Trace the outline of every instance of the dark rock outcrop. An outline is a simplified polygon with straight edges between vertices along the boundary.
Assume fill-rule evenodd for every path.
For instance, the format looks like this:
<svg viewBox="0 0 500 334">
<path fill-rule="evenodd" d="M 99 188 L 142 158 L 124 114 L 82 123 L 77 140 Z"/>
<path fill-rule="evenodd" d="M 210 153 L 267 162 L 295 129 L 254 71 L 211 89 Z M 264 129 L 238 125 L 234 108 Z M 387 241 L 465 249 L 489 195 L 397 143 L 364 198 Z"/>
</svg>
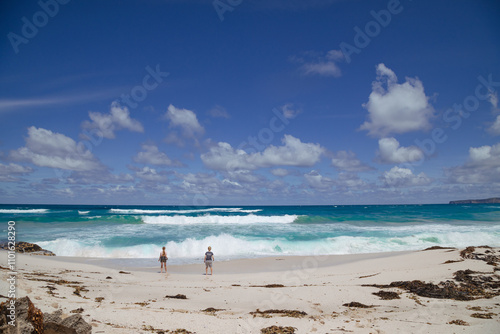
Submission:
<svg viewBox="0 0 500 334">
<path fill-rule="evenodd" d="M 450 201 L 449 204 L 500 204 L 500 198 L 498 197 L 494 197 L 496 198 L 480 199 L 476 199 L 462 200 Z"/>
<path fill-rule="evenodd" d="M 15 251 L 18 253 L 29 253 L 33 255 L 55 256 L 56 255 L 52 252 L 48 250 L 43 249 L 38 245 L 37 244 L 20 241 L 15 243 Z M 0 243 L 0 249 L 10 250 L 9 249 L 9 244 L 6 242 L 2 242 L 4 243 Z"/>
<path fill-rule="evenodd" d="M 10 300 L 0 304 L 0 332 L 7 334 L 92 334 L 92 327 L 83 318 L 80 314 L 75 314 L 62 319 L 62 309 L 50 314 L 44 313 L 37 309 L 28 297 L 15 299 L 15 311 L 11 315 L 10 304 Z M 15 323 L 15 326 L 10 325 Z"/>
</svg>

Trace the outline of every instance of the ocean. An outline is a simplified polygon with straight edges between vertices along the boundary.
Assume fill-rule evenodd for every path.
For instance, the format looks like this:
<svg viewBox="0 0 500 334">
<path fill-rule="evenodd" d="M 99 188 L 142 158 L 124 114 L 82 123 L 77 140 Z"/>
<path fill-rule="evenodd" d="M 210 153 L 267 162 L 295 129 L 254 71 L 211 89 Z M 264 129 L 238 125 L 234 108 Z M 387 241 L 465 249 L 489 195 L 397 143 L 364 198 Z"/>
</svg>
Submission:
<svg viewBox="0 0 500 334">
<path fill-rule="evenodd" d="M 120 258 L 129 261 L 141 261 L 151 265 L 156 263 L 161 247 L 166 246 L 170 264 L 199 263 L 207 248 L 211 246 L 217 260 L 274 256 L 371 253 L 416 250 L 434 246 L 464 247 L 471 245 L 500 246 L 500 205 L 487 204 L 455 205 L 442 204 L 438 205 L 349 205 L 327 206 L 224 206 L 202 207 L 154 206 L 4 205 L 0 205 L 0 218 L 2 222 L 2 240 L 7 239 L 8 221 L 15 221 L 16 240 L 36 243 L 60 256 L 111 258 Z"/>
</svg>

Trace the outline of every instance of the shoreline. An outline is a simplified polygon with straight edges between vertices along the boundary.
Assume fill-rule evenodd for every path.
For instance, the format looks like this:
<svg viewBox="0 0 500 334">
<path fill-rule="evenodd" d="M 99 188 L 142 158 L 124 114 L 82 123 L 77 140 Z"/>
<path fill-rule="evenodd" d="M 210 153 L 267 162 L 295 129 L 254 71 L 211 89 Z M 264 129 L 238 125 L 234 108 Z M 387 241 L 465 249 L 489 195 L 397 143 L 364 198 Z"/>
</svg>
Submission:
<svg viewBox="0 0 500 334">
<path fill-rule="evenodd" d="M 396 256 L 418 252 L 423 250 L 417 251 L 404 251 L 372 253 L 343 254 L 337 255 L 319 255 L 315 256 L 307 255 L 301 256 L 291 255 L 233 259 L 216 261 L 214 263 L 220 273 L 229 274 L 252 273 L 279 272 L 289 270 L 291 266 L 295 266 L 300 263 L 309 259 L 315 259 L 315 262 L 319 268 L 335 266 L 355 262 Z M 160 263 L 150 258 L 108 258 L 86 257 L 58 256 L 46 256 L 17 253 L 18 256 L 26 256 L 45 259 L 58 262 L 96 266 L 106 269 L 135 271 L 152 273 L 160 269 Z M 201 260 L 197 263 L 175 264 L 171 265 L 167 263 L 169 272 L 181 274 L 194 274 L 200 268 L 204 269 L 204 262 Z M 155 263 L 155 265 L 147 266 L 137 265 L 137 263 L 142 261 Z M 6 250 L 0 250 L 0 257 L 7 252 Z"/>
<path fill-rule="evenodd" d="M 500 248 L 476 248 L 471 258 L 462 258 L 460 249 L 441 249 L 421 251 L 342 255 L 262 258 L 214 262 L 214 276 L 206 276 L 203 264 L 169 266 L 169 275 L 159 273 L 160 267 L 124 269 L 105 267 L 98 261 L 82 263 L 81 258 L 46 257 L 16 254 L 17 297 L 28 296 L 36 306 L 48 314 L 60 309 L 65 317 L 81 307 L 83 318 L 93 327 L 93 333 L 159 333 L 184 329 L 189 333 L 260 333 L 261 329 L 273 326 L 294 327 L 297 333 L 330 333 L 341 332 L 368 333 L 393 333 L 397 332 L 416 333 L 491 333 L 500 331 L 500 296 L 463 301 L 459 300 L 424 297 L 400 288 L 380 288 L 372 285 L 387 285 L 397 281 L 420 281 L 435 284 L 452 280 L 456 272 L 470 270 L 499 282 L 497 267 L 477 259 L 476 253 L 485 255 L 492 254 L 500 259 Z M 385 300 L 373 294 L 380 291 L 396 294 L 399 299 Z M 3 292 L 6 283 L 7 271 L 2 268 L 0 286 Z M 6 257 L 0 252 L 0 266 L 5 267 Z M 464 321 L 468 326 L 454 324 L 455 320 Z M 473 314 L 480 314 L 491 318 L 475 318 Z M 184 294 L 186 299 L 170 298 Z M 266 310 L 279 313 L 264 314 Z"/>
</svg>

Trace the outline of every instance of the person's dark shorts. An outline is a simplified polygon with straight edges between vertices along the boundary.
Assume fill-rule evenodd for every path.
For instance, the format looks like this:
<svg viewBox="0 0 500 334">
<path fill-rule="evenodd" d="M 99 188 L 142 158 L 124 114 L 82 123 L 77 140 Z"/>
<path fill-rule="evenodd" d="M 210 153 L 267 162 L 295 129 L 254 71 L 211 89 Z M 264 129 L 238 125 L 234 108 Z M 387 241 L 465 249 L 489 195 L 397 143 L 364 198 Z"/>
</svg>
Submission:
<svg viewBox="0 0 500 334">
<path fill-rule="evenodd" d="M 205 261 L 206 268 L 210 268 L 208 267 L 212 268 L 212 262 L 214 261 L 210 260 L 206 260 L 208 261 Z"/>
</svg>

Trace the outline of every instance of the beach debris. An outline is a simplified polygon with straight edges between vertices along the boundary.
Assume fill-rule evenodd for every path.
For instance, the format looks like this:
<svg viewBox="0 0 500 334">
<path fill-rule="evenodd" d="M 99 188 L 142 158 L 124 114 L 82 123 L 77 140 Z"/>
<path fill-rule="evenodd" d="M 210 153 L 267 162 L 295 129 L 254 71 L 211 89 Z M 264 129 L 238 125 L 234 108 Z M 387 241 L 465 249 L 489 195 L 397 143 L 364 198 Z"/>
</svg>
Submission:
<svg viewBox="0 0 500 334">
<path fill-rule="evenodd" d="M 52 252 L 44 249 L 38 245 L 37 244 L 20 241 L 15 243 L 15 251 L 19 253 L 29 253 L 33 255 L 55 256 L 56 255 Z M 4 243 L 0 243 L 0 249 L 3 249 L 10 250 L 8 243 L 9 242 L 2 242 Z"/>
<path fill-rule="evenodd" d="M 469 326 L 469 324 L 465 321 L 458 319 L 457 320 L 453 320 L 447 323 L 450 324 L 451 324 L 463 326 Z"/>
<path fill-rule="evenodd" d="M 454 250 L 457 248 L 451 247 L 434 246 L 430 247 L 429 247 L 421 251 L 437 250 Z"/>
<path fill-rule="evenodd" d="M 483 311 L 483 310 L 480 306 L 476 306 L 470 307 L 471 306 L 467 307 L 466 308 L 466 309 L 474 311 Z"/>
<path fill-rule="evenodd" d="M 419 296 L 424 297 L 444 299 L 465 300 L 472 300 L 476 298 L 471 295 L 472 292 L 465 288 L 459 286 L 451 281 L 442 282 L 437 285 L 432 283 L 426 283 L 419 280 L 412 281 L 397 281 L 387 285 L 370 285 L 379 288 L 399 288 L 418 295 Z"/>
<path fill-rule="evenodd" d="M 242 285 L 238 284 L 232 284 L 232 286 L 236 287 L 240 287 Z"/>
<path fill-rule="evenodd" d="M 152 326 L 150 325 L 143 325 L 142 330 L 144 330 L 154 332 L 157 334 L 196 334 L 185 329 L 165 330 L 156 329 Z"/>
<path fill-rule="evenodd" d="M 201 311 L 203 312 L 210 313 L 214 313 L 220 311 L 225 311 L 225 309 L 217 309 L 212 307 L 208 307 L 210 308 L 207 308 Z"/>
<path fill-rule="evenodd" d="M 101 303 L 105 298 L 103 297 L 96 297 L 95 300 L 95 302 Z"/>
<path fill-rule="evenodd" d="M 286 287 L 282 284 L 269 284 L 265 285 L 250 285 L 250 287 L 255 287 L 272 288 L 281 288 Z"/>
<path fill-rule="evenodd" d="M 75 309 L 70 311 L 70 313 L 83 313 L 84 309 L 80 307 L 80 308 Z"/>
<path fill-rule="evenodd" d="M 454 263 L 463 262 L 464 260 L 462 259 L 460 260 L 448 260 L 443 263 L 443 264 L 447 264 Z"/>
<path fill-rule="evenodd" d="M 90 291 L 83 286 L 72 286 L 75 290 L 73 291 L 73 295 L 74 294 L 81 297 L 81 292 L 86 292 Z"/>
<path fill-rule="evenodd" d="M 374 274 L 362 276 L 359 277 L 359 279 L 367 278 L 375 276 L 380 274 L 381 273 L 376 273 Z"/>
<path fill-rule="evenodd" d="M 268 327 L 264 328 L 261 329 L 261 334 L 294 334 L 296 329 L 296 328 L 289 326 L 286 327 L 273 325 L 273 326 Z"/>
<path fill-rule="evenodd" d="M 307 313 L 303 311 L 295 310 L 283 310 L 271 309 L 263 311 L 261 311 L 258 309 L 254 312 L 250 312 L 254 317 L 259 316 L 267 317 L 271 317 L 272 314 L 276 314 L 281 316 L 285 316 L 297 318 L 301 318 L 307 315 Z"/>
<path fill-rule="evenodd" d="M 474 258 L 474 256 L 472 255 L 475 250 L 475 247 L 471 246 L 467 247 L 460 252 L 460 256 L 463 258 L 467 259 Z"/>
<path fill-rule="evenodd" d="M 120 274 L 132 274 L 129 272 L 123 271 L 119 271 Z"/>
<path fill-rule="evenodd" d="M 376 306 L 372 305 L 367 305 L 357 302 L 349 302 L 351 303 L 346 303 L 341 306 L 343 306 L 353 308 L 372 308 Z"/>
<path fill-rule="evenodd" d="M 380 291 L 372 293 L 374 295 L 379 296 L 381 300 L 387 300 L 400 299 L 400 298 L 399 294 L 395 292 L 389 291 L 380 290 Z"/>
<path fill-rule="evenodd" d="M 495 271 L 486 273 L 477 272 L 468 269 L 456 271 L 453 275 L 453 280 L 449 280 L 443 281 L 437 284 L 431 283 L 426 283 L 419 280 L 407 281 L 399 281 L 393 282 L 388 285 L 362 285 L 380 288 L 399 288 L 423 297 L 443 299 L 464 300 L 472 300 L 484 298 L 492 298 L 500 295 L 500 276 L 496 275 Z M 467 259 L 481 260 L 487 262 L 491 261 L 496 262 L 500 262 L 499 256 L 476 252 L 476 247 L 471 246 L 462 250 L 460 254 L 462 258 Z M 489 248 L 489 246 L 481 246 L 480 248 Z"/>
<path fill-rule="evenodd" d="M 179 299 L 187 299 L 186 295 L 182 294 L 178 294 L 176 295 L 167 295 L 163 298 Z"/>
<path fill-rule="evenodd" d="M 112 279 L 112 277 L 111 276 L 107 276 L 106 279 Z"/>
<path fill-rule="evenodd" d="M 476 252 L 476 251 L 476 247 L 472 246 L 469 246 L 460 252 L 460 256 L 465 259 L 468 259 L 481 260 L 487 263 L 488 265 L 497 266 L 500 261 L 500 256 L 493 255 L 493 251 L 490 250 L 493 249 L 489 246 L 480 246 L 478 247 L 477 248 L 482 249 L 487 249 L 483 252 Z"/>
<path fill-rule="evenodd" d="M 470 316 L 474 318 L 485 319 L 491 319 L 497 314 L 489 312 L 491 313 L 474 313 L 470 315 Z"/>
</svg>

